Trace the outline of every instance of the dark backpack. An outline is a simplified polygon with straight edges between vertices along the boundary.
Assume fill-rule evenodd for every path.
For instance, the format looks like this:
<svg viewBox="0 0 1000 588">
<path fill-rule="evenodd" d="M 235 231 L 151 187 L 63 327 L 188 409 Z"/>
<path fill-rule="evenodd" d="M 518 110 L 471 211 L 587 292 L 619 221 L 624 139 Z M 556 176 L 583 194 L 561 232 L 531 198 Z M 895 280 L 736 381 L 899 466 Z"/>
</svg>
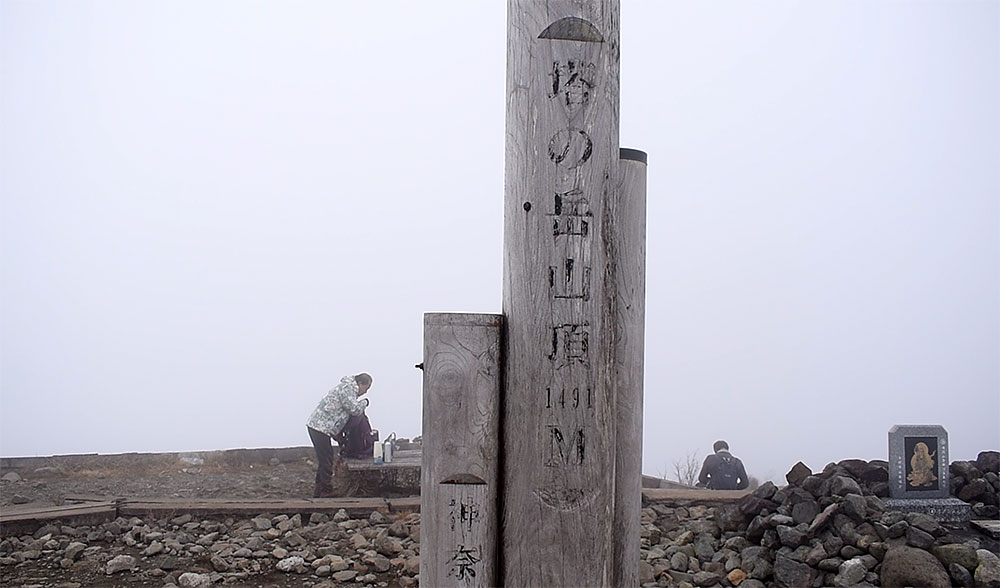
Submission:
<svg viewBox="0 0 1000 588">
<path fill-rule="evenodd" d="M 711 476 L 711 488 L 721 490 L 733 490 L 737 489 L 739 474 L 738 459 L 732 456 L 725 454 L 717 454 L 719 458 L 719 462 Z"/>
</svg>

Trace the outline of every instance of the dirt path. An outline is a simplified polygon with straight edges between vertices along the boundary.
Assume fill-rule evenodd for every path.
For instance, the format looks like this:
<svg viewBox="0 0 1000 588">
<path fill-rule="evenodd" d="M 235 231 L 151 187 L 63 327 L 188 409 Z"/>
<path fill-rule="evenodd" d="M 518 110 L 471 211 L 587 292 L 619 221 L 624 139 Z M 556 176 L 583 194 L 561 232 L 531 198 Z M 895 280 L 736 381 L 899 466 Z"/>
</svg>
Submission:
<svg viewBox="0 0 1000 588">
<path fill-rule="evenodd" d="M 104 456 L 60 456 L 29 461 L 4 460 L 9 467 L 0 468 L 0 506 L 30 503 L 57 505 L 63 504 L 67 496 L 84 495 L 120 498 L 296 498 L 312 496 L 315 467 L 311 458 L 311 449 L 294 448 L 286 451 L 284 458 L 268 457 L 268 450 L 264 450 L 253 460 L 243 451 L 194 454 L 128 454 Z"/>
</svg>

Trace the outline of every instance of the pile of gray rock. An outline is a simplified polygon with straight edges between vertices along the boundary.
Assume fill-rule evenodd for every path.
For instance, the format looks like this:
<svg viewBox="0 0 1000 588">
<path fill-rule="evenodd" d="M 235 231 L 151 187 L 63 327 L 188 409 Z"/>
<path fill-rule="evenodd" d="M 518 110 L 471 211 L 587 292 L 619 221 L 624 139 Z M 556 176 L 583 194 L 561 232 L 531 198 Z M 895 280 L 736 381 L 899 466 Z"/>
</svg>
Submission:
<svg viewBox="0 0 1000 588">
<path fill-rule="evenodd" d="M 1000 513 L 1000 456 L 1000 452 L 994 451 L 980 452 L 976 461 L 955 461 L 950 464 L 951 479 L 950 484 L 951 493 L 956 497 L 970 504 L 974 516 L 984 519 L 996 519 Z"/>
<path fill-rule="evenodd" d="M 789 485 L 778 488 L 770 481 L 736 502 L 713 507 L 652 504 L 643 509 L 643 537 L 641 580 L 644 586 L 721 587 L 761 588 L 765 586 L 827 587 L 852 586 L 978 586 L 1000 587 L 1000 561 L 996 554 L 996 542 L 969 530 L 967 524 L 944 525 L 924 514 L 887 511 L 880 497 L 888 496 L 888 467 L 885 461 L 844 460 L 815 473 L 799 462 L 786 476 Z M 984 452 L 977 461 L 952 464 L 953 487 L 958 497 L 976 501 L 972 507 L 980 516 L 993 513 L 1000 486 L 996 473 L 997 452 Z M 962 491 L 975 483 L 975 490 Z"/>
<path fill-rule="evenodd" d="M 258 516 L 252 519 L 198 520 L 187 514 L 165 520 L 124 519 L 93 526 L 46 526 L 29 535 L 0 540 L 0 566 L 6 579 L 16 578 L 20 569 L 30 569 L 36 578 L 40 569 L 52 570 L 44 584 L 71 588 L 106 582 L 112 575 L 117 585 L 129 585 L 134 581 L 151 581 L 166 587 L 197 587 L 221 584 L 255 585 L 260 578 L 289 575 L 297 577 L 295 585 L 332 586 L 346 583 L 365 586 L 416 586 L 419 569 L 419 514 L 398 515 L 392 519 L 375 510 L 367 517 L 353 518 L 344 509 L 331 516 L 314 512 L 305 522 L 300 515 Z"/>
</svg>

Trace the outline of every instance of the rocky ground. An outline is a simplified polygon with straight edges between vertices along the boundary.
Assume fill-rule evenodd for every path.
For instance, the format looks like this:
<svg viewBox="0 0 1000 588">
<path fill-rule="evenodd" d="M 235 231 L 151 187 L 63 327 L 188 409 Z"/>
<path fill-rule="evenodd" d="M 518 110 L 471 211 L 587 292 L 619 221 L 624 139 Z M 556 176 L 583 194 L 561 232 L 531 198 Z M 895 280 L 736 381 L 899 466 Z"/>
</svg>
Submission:
<svg viewBox="0 0 1000 588">
<path fill-rule="evenodd" d="M 353 518 L 342 510 L 332 517 L 321 513 L 289 516 L 263 513 L 253 518 L 217 517 L 200 520 L 184 514 L 159 520 L 121 517 L 109 523 L 93 525 L 48 525 L 30 535 L 6 537 L 0 542 L 0 586 L 75 587 L 197 587 L 210 585 L 325 588 L 335 586 L 416 586 L 419 567 L 419 513 L 388 517 L 377 511 Z M 312 496 L 315 467 L 310 457 L 268 460 L 262 463 L 224 461 L 166 454 L 102 459 L 51 460 L 56 464 L 7 473 L 0 477 L 0 505 L 60 505 L 73 496 L 145 498 L 299 498 Z"/>
<path fill-rule="evenodd" d="M 889 494 L 887 462 L 848 460 L 829 465 L 816 475 L 800 462 L 787 474 L 788 485 L 778 488 L 769 481 L 735 503 L 709 508 L 654 504 L 643 509 L 643 560 L 640 575 L 644 585 L 759 588 L 766 586 L 836 587 L 858 586 L 913 587 L 975 586 L 1000 588 L 1000 546 L 996 539 L 972 529 L 968 524 L 942 524 L 927 515 L 887 510 L 882 499 Z M 983 452 L 975 462 L 956 462 L 951 465 L 952 487 L 957 495 L 970 504 L 975 518 L 997 519 L 1000 490 L 1000 452 Z"/>
<path fill-rule="evenodd" d="M 0 544 L 0 570 L 2 585 L 71 588 L 124 586 L 135 587 L 205 587 L 213 585 L 326 588 L 336 586 L 416 586 L 419 567 L 419 514 L 415 513 L 391 519 L 375 511 L 368 518 L 352 518 L 342 510 L 332 517 L 317 512 L 304 521 L 300 515 L 261 515 L 248 519 L 198 520 L 186 514 L 163 520 L 119 519 L 98 526 L 47 525 L 31 535 L 4 539 Z"/>
<path fill-rule="evenodd" d="M 884 462 L 846 460 L 815 474 L 799 464 L 789 472 L 787 486 L 766 483 L 737 502 L 722 504 L 677 500 L 643 504 L 641 578 L 644 586 L 723 587 L 760 588 L 764 586 L 1000 586 L 999 542 L 962 524 L 941 524 L 924 515 L 886 511 L 883 501 L 888 480 Z M 160 519 L 123 518 L 100 524 L 49 525 L 25 535 L 5 536 L 0 542 L 0 585 L 73 588 L 123 586 L 128 587 L 255 586 L 328 588 L 334 586 L 415 586 L 419 580 L 419 513 L 386 516 L 377 511 L 353 517 L 342 511 L 333 516 L 319 513 L 292 516 L 263 513 L 252 517 L 195 518 L 183 513 Z M 311 495 L 313 467 L 306 456 L 234 465 L 179 462 L 177 456 L 158 462 L 152 458 L 131 461 L 124 472 L 107 466 L 46 466 L 0 474 L 0 505 L 26 502 L 60 504 L 66 496 L 299 498 Z M 1000 454 L 985 451 L 977 461 L 952 463 L 952 484 L 956 494 L 972 504 L 978 518 L 997 518 Z"/>
</svg>

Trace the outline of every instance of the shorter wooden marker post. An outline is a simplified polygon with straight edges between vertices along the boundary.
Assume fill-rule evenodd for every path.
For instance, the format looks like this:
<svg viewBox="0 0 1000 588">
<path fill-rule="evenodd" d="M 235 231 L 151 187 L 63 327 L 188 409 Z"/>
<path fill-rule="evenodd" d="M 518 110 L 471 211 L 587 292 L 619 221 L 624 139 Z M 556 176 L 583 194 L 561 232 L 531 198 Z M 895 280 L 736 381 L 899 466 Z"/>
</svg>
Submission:
<svg viewBox="0 0 1000 588">
<path fill-rule="evenodd" d="M 426 313 L 424 317 L 423 408 L 422 422 L 423 442 L 421 484 L 421 546 L 420 583 L 425 586 L 448 587 L 497 586 L 497 511 L 501 314 Z"/>
</svg>

